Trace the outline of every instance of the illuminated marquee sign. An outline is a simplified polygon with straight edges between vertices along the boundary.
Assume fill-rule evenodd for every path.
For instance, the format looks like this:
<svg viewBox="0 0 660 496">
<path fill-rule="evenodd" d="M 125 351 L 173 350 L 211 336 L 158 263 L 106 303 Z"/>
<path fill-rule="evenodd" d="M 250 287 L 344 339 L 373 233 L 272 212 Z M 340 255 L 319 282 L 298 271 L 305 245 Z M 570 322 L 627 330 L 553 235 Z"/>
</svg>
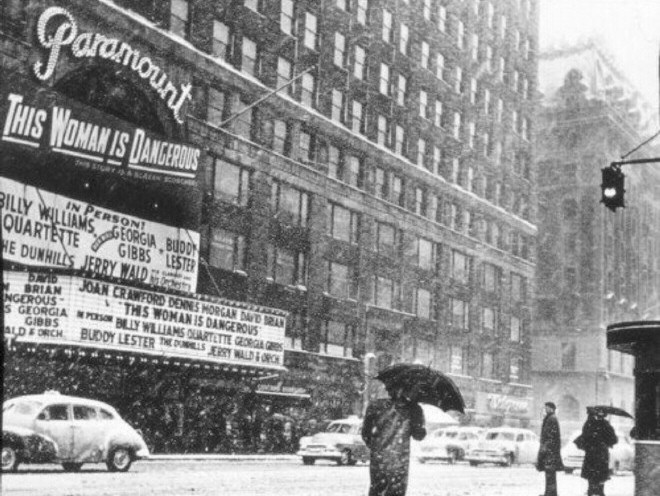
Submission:
<svg viewBox="0 0 660 496">
<path fill-rule="evenodd" d="M 477 392 L 477 401 L 479 409 L 498 414 L 511 414 L 516 415 L 525 416 L 530 415 L 532 399 L 527 397 L 521 397 L 498 393 L 493 393 Z"/>
<path fill-rule="evenodd" d="M 131 352 L 166 358 L 185 358 L 209 363 L 243 365 L 272 369 L 282 369 L 286 315 L 283 311 L 258 307 L 200 295 L 180 296 L 149 291 L 81 277 L 38 272 L 4 271 L 4 310 L 5 338 L 20 342 L 82 347 L 103 350 Z"/>
<path fill-rule="evenodd" d="M 59 195 L 8 179 L 0 177 L 0 206 L 2 225 L 3 255 L 5 260 L 31 266 L 78 269 L 102 276 L 154 285 L 158 287 L 190 292 L 196 292 L 200 233 L 148 221 Z"/>
<path fill-rule="evenodd" d="M 153 133 L 129 125 L 125 122 L 60 96 L 50 95 L 49 101 L 41 101 L 30 94 L 35 90 L 27 89 L 21 92 L 8 91 L 2 93 L 0 104 L 0 120 L 2 132 L 2 141 L 31 149 L 38 149 L 72 159 L 77 166 L 91 167 L 121 175 L 132 175 L 136 177 L 193 185 L 199 166 L 201 150 L 196 147 L 167 140 Z"/>
<path fill-rule="evenodd" d="M 114 38 L 109 38 L 99 33 L 79 33 L 77 23 L 69 11 L 60 7 L 50 7 L 41 14 L 37 24 L 37 38 L 42 47 L 48 51 L 45 61 L 37 61 L 33 67 L 36 77 L 44 81 L 52 76 L 63 47 L 69 46 L 73 56 L 77 58 L 99 58 L 111 61 L 129 68 L 139 75 L 139 77 L 148 81 L 150 85 L 171 110 L 177 122 L 183 123 L 184 121 L 180 114 L 182 106 L 186 100 L 191 99 L 191 84 L 185 84 L 178 88 L 170 81 L 167 74 L 148 57 L 143 55 L 127 43 Z"/>
</svg>

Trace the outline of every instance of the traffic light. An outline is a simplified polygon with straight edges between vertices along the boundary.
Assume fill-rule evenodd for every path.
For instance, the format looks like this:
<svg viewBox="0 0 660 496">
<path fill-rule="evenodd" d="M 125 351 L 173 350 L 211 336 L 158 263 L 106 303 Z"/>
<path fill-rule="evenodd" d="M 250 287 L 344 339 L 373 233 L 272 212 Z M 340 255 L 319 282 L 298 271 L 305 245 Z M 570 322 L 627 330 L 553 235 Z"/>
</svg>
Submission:
<svg viewBox="0 0 660 496">
<path fill-rule="evenodd" d="M 620 207 L 625 207 L 624 200 L 624 195 L 625 191 L 624 187 L 625 177 L 622 171 L 617 167 L 609 166 L 611 167 L 602 168 L 602 185 L 601 183 L 602 192 L 601 203 L 604 203 L 605 206 L 613 211 Z"/>
</svg>

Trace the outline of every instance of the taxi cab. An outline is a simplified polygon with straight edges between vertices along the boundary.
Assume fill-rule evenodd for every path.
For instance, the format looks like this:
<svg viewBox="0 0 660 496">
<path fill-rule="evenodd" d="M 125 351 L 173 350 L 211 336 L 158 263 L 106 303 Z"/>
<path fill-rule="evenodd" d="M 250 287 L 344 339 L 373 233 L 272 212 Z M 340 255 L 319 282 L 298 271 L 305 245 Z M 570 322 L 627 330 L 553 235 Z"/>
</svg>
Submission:
<svg viewBox="0 0 660 496">
<path fill-rule="evenodd" d="M 300 448 L 297 454 L 302 457 L 303 464 L 308 465 L 314 464 L 316 460 L 329 460 L 334 461 L 339 465 L 355 465 L 358 461 L 367 462 L 369 458 L 369 449 L 361 438 L 362 420 L 357 417 L 350 417 L 345 419 L 332 421 L 324 432 L 319 432 L 312 436 L 308 436 L 300 438 Z"/>
<path fill-rule="evenodd" d="M 16 471 L 21 463 L 60 463 L 65 471 L 78 472 L 84 463 L 105 463 L 109 471 L 126 472 L 135 460 L 146 458 L 150 455 L 147 446 L 141 435 L 120 417 L 112 406 L 96 400 L 64 395 L 50 391 L 40 395 L 26 395 L 7 400 L 3 403 L 2 472 Z"/>
</svg>

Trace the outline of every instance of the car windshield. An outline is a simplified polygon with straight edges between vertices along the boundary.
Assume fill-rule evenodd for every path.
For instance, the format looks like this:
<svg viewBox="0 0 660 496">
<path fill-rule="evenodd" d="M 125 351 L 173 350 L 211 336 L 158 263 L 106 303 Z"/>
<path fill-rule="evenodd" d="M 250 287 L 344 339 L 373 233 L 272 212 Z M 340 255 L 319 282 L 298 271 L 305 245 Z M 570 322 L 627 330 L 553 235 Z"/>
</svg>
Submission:
<svg viewBox="0 0 660 496">
<path fill-rule="evenodd" d="M 352 424 L 334 423 L 328 426 L 327 431 L 327 432 L 334 433 L 350 433 L 352 429 Z"/>
<path fill-rule="evenodd" d="M 42 403 L 35 401 L 29 401 L 25 400 L 21 401 L 4 402 L 3 406 L 3 413 L 10 413 L 16 415 L 32 415 L 36 413 L 41 407 Z"/>
<path fill-rule="evenodd" d="M 503 432 L 489 432 L 486 436 L 487 441 L 488 440 L 502 440 L 511 441 L 515 438 L 513 433 Z"/>
</svg>

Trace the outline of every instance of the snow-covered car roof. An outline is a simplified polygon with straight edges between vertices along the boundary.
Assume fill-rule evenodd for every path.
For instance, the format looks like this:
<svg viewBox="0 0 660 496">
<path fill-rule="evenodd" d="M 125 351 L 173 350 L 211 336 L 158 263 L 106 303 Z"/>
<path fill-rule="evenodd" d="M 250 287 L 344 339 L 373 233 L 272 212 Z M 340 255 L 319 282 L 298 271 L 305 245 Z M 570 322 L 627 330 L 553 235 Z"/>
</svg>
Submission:
<svg viewBox="0 0 660 496">
<path fill-rule="evenodd" d="M 3 402 L 3 409 L 10 404 L 25 401 L 37 402 L 43 406 L 65 402 L 77 403 L 83 405 L 94 407 L 102 407 L 114 413 L 118 413 L 112 406 L 100 401 L 87 398 L 65 395 L 59 393 L 55 391 L 49 391 L 42 394 L 25 395 L 12 398 Z"/>
</svg>

